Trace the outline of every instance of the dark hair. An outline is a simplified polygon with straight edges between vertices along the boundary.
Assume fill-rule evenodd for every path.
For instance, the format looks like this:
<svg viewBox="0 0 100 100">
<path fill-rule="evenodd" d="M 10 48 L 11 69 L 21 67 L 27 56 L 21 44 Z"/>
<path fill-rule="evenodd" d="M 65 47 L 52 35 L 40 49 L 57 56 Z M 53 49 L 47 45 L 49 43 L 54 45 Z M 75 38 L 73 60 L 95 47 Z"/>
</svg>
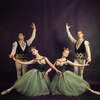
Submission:
<svg viewBox="0 0 100 100">
<path fill-rule="evenodd" d="M 81 31 L 83 35 L 83 31 L 80 30 L 79 29 L 76 33 L 76 34 L 80 31 Z"/>
<path fill-rule="evenodd" d="M 18 35 L 20 34 L 24 34 L 22 35 L 25 36 L 25 34 L 21 32 L 19 32 Z"/>
</svg>

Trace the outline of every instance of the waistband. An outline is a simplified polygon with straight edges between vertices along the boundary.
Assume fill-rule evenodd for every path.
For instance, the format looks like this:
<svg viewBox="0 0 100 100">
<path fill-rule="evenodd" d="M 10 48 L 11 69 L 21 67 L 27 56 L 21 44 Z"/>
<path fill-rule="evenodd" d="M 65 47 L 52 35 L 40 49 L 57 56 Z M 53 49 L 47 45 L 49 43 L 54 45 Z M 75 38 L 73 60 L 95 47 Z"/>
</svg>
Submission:
<svg viewBox="0 0 100 100">
<path fill-rule="evenodd" d="M 86 59 L 86 57 L 85 53 L 75 53 L 75 58 L 78 59 Z"/>
<path fill-rule="evenodd" d="M 27 59 L 27 56 L 24 54 L 17 54 L 16 53 L 15 58 L 20 59 Z"/>
</svg>

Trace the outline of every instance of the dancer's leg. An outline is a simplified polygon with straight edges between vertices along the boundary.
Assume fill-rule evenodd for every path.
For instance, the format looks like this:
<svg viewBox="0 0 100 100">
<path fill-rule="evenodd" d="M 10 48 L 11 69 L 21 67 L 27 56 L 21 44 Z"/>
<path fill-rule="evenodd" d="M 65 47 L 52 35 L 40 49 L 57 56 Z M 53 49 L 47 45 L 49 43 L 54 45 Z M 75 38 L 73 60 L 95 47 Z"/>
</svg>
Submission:
<svg viewBox="0 0 100 100">
<path fill-rule="evenodd" d="M 95 91 L 83 84 L 81 84 L 82 86 L 91 92 L 97 95 L 100 95 L 100 92 L 99 91 Z"/>
<path fill-rule="evenodd" d="M 88 88 L 86 89 L 97 95 L 100 95 L 100 92 L 92 90 L 91 88 Z"/>
<path fill-rule="evenodd" d="M 18 80 L 21 76 L 21 68 L 22 64 L 20 64 L 16 62 L 15 62 L 17 74 L 17 78 Z M 19 59 L 18 58 L 18 60 L 19 60 Z"/>
<path fill-rule="evenodd" d="M 12 86 L 12 87 L 2 92 L 1 91 L 1 95 L 4 95 L 8 93 L 13 89 L 14 89 L 14 86 Z"/>
<path fill-rule="evenodd" d="M 27 71 L 27 65 L 22 65 L 22 75 L 24 75 Z M 24 59 L 21 61 L 25 62 L 28 60 Z"/>
</svg>

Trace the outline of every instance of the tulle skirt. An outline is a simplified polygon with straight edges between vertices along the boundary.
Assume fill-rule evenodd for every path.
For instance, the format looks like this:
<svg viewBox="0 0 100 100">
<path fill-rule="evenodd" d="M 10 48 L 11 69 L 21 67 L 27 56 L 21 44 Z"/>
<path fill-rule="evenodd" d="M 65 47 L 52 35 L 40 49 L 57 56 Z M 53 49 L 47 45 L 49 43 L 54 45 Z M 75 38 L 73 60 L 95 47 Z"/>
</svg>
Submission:
<svg viewBox="0 0 100 100">
<path fill-rule="evenodd" d="M 53 95 L 59 95 L 74 96 L 78 96 L 85 92 L 87 90 L 87 86 L 89 88 L 90 87 L 88 83 L 84 80 L 82 79 L 78 76 L 72 72 L 70 71 L 65 71 L 64 73 L 60 75 L 56 74 L 55 77 L 54 77 L 50 87 L 50 89 Z"/>
<path fill-rule="evenodd" d="M 15 82 L 14 87 L 17 91 L 24 95 L 29 96 L 35 96 L 46 95 L 50 93 L 50 88 L 49 90 L 50 83 L 50 79 L 49 81 L 48 75 L 45 79 L 44 77 L 45 76 L 43 76 L 45 72 L 41 72 L 36 69 L 33 69 L 31 70 L 26 73 L 21 77 L 20 78 L 20 79 Z"/>
</svg>

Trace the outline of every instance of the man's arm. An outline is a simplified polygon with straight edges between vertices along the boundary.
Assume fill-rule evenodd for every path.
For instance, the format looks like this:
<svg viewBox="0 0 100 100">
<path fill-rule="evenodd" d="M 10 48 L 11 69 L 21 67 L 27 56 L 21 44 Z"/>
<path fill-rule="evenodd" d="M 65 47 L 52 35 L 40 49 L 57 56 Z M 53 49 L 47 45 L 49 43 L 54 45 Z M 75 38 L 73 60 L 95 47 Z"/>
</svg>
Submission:
<svg viewBox="0 0 100 100">
<path fill-rule="evenodd" d="M 17 42 L 14 42 L 12 45 L 12 50 L 10 56 L 9 54 L 9 58 L 13 58 L 11 57 L 14 56 L 16 53 L 17 46 Z"/>
<path fill-rule="evenodd" d="M 91 62 L 91 55 L 90 46 L 88 41 L 85 41 L 84 43 L 86 51 L 87 57 L 87 62 Z"/>
<path fill-rule="evenodd" d="M 69 31 L 70 25 L 69 27 L 67 22 L 66 24 L 66 29 L 68 37 L 71 41 L 71 42 L 75 44 L 76 43 L 76 39 L 72 36 L 70 30 Z"/>
<path fill-rule="evenodd" d="M 32 26 L 33 30 L 31 38 L 27 40 L 28 47 L 29 46 L 30 46 L 35 38 L 36 36 L 36 27 L 34 23 L 32 23 L 31 28 Z"/>
</svg>

